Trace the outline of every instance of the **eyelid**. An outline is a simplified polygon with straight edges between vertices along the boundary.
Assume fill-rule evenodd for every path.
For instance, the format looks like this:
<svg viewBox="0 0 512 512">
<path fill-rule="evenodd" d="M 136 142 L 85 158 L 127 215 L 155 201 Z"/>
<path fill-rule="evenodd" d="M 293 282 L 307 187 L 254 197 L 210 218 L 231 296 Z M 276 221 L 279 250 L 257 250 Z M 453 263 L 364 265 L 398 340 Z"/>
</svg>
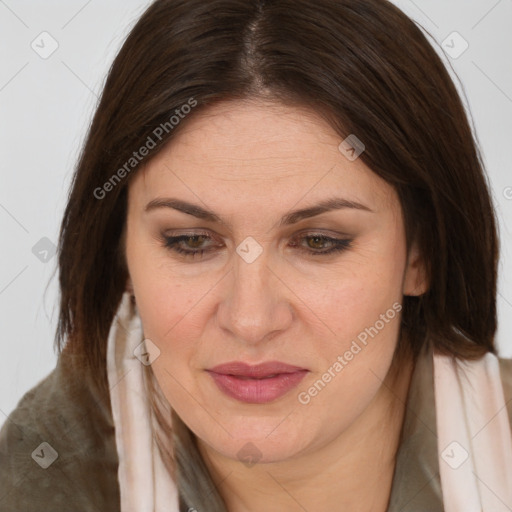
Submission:
<svg viewBox="0 0 512 512">
<path fill-rule="evenodd" d="M 212 240 L 219 241 L 219 236 L 215 236 L 212 231 L 205 228 L 192 228 L 188 229 L 185 229 L 169 231 L 163 231 L 160 236 L 165 239 L 174 238 L 187 237 L 192 237 L 203 236 Z"/>
<path fill-rule="evenodd" d="M 301 236 L 299 235 L 306 236 L 304 235 L 313 236 L 317 235 L 320 236 L 324 236 L 328 238 L 333 238 L 337 239 L 342 238 L 352 238 L 354 235 L 347 232 L 341 232 L 326 228 L 303 228 L 298 231 L 292 235 L 292 237 Z"/>
<path fill-rule="evenodd" d="M 171 231 L 163 231 L 160 235 L 165 239 L 191 236 L 189 237 L 204 236 L 212 240 L 219 241 L 220 236 L 215 236 L 211 230 L 207 228 L 192 228 L 188 229 L 182 229 Z M 310 237 L 319 236 L 327 238 L 339 240 L 340 238 L 351 239 L 354 237 L 348 233 L 333 232 L 332 230 L 319 228 L 320 229 L 308 228 L 303 228 L 288 238 L 294 239 L 300 237 Z"/>
<path fill-rule="evenodd" d="M 331 236 L 319 230 L 302 230 L 294 235 L 290 242 L 291 247 L 295 248 L 308 257 L 335 256 L 340 254 L 352 247 L 353 238 L 338 234 Z M 162 235 L 163 241 L 163 245 L 168 251 L 172 252 L 183 259 L 188 259 L 191 263 L 197 258 L 202 260 L 204 255 L 208 255 L 215 252 L 215 245 L 219 246 L 219 243 L 215 244 L 216 237 L 211 235 L 211 231 L 202 229 L 203 230 L 192 232 L 191 231 Z M 214 242 L 205 247 L 193 248 L 184 248 L 179 245 L 186 238 L 203 237 L 208 240 Z M 309 238 L 319 238 L 331 246 L 326 249 L 321 249 L 309 248 L 302 245 L 299 241 L 308 239 Z"/>
</svg>

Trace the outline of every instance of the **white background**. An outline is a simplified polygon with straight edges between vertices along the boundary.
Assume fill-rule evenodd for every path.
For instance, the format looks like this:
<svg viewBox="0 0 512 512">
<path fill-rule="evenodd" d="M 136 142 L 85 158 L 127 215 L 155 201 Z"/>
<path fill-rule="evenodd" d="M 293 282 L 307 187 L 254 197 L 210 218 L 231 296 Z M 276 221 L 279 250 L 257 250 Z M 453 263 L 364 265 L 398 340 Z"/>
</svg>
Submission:
<svg viewBox="0 0 512 512">
<path fill-rule="evenodd" d="M 51 371 L 56 363 L 53 341 L 57 318 L 57 275 L 50 281 L 57 264 L 55 256 L 44 263 L 33 254 L 32 247 L 45 236 L 56 245 L 59 226 L 74 165 L 110 64 L 128 32 L 147 5 L 148 1 L 126 0 L 120 1 L 78 0 L 54 1 L 0 0 L 0 231 L 2 238 L 0 257 L 0 323 L 2 330 L 0 342 L 0 425 L 14 408 L 21 396 Z M 459 58 L 444 57 L 458 77 L 454 75 L 471 115 L 490 178 L 500 224 L 502 243 L 499 295 L 499 329 L 497 341 L 501 356 L 512 357 L 512 284 L 509 276 L 512 265 L 512 236 L 509 222 L 512 217 L 512 51 L 512 0 L 428 0 L 402 0 L 394 2 L 427 30 L 435 40 L 440 54 L 442 42 L 456 30 L 470 45 Z M 44 60 L 30 46 L 45 30 L 58 42 L 58 49 Z M 449 39 L 455 50 L 461 48 L 458 41 Z"/>
</svg>

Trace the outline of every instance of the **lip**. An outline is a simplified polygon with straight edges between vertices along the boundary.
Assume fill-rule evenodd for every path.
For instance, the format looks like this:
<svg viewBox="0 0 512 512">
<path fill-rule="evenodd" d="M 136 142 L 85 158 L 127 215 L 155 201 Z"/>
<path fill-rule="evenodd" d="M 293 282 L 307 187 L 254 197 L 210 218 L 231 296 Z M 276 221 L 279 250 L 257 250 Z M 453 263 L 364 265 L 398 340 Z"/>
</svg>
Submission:
<svg viewBox="0 0 512 512">
<path fill-rule="evenodd" d="M 259 404 L 272 402 L 284 395 L 299 384 L 309 370 L 276 361 L 272 361 L 255 365 L 251 365 L 241 362 L 231 362 L 219 365 L 207 370 L 220 390 L 225 394 L 241 402 Z"/>
</svg>

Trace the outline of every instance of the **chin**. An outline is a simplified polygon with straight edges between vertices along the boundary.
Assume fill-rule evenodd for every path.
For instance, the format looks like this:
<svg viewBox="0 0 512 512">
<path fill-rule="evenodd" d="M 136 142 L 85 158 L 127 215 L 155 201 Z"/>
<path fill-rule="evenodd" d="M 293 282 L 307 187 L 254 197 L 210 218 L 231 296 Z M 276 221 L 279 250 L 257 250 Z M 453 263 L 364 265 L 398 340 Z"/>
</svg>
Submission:
<svg viewBox="0 0 512 512">
<path fill-rule="evenodd" d="M 243 462 L 247 459 L 255 463 L 273 463 L 287 460 L 296 456 L 306 448 L 310 443 L 309 439 L 304 437 L 304 430 L 299 423 L 289 423 L 281 417 L 253 418 L 238 417 L 230 424 L 226 423 L 226 431 L 220 428 L 214 429 L 219 435 L 214 438 L 210 435 L 214 432 L 213 426 L 208 431 L 197 432 L 202 441 L 224 457 Z"/>
<path fill-rule="evenodd" d="M 300 450 L 296 443 L 287 436 L 281 436 L 273 440 L 262 438 L 231 439 L 227 442 L 220 442 L 211 444 L 212 448 L 223 456 L 230 459 L 241 462 L 249 467 L 257 463 L 262 464 L 282 462 L 297 456 Z"/>
</svg>

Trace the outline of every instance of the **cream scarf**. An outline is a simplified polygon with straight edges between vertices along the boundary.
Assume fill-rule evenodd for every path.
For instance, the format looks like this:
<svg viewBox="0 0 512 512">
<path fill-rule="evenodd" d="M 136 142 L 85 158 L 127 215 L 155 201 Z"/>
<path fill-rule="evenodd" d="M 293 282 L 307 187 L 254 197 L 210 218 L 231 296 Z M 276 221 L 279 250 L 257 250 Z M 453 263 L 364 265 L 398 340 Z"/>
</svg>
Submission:
<svg viewBox="0 0 512 512">
<path fill-rule="evenodd" d="M 434 353 L 434 377 L 440 474 L 445 512 L 509 512 L 512 508 L 512 439 L 500 376 L 498 359 L 490 353 L 476 362 L 462 362 L 449 357 Z M 152 434 L 155 425 L 145 391 L 143 365 L 133 353 L 144 339 L 140 318 L 127 292 L 125 292 L 109 333 L 107 355 L 107 368 L 119 464 L 118 477 L 120 486 L 121 512 L 179 512 L 178 492 L 164 465 Z"/>
</svg>

